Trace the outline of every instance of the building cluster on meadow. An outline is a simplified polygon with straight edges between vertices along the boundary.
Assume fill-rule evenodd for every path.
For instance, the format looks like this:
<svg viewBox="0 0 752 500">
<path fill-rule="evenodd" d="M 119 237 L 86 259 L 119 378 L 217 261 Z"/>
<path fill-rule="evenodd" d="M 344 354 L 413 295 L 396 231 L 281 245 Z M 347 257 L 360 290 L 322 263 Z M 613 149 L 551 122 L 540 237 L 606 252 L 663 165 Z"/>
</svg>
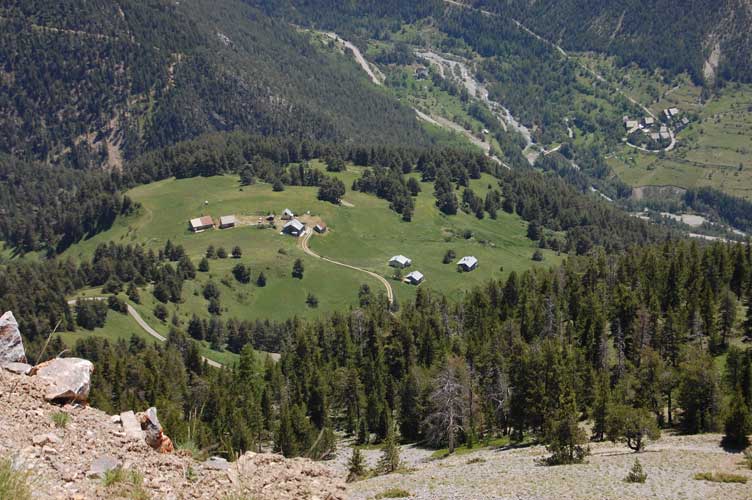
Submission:
<svg viewBox="0 0 752 500">
<path fill-rule="evenodd" d="M 464 272 L 470 272 L 478 268 L 479 262 L 477 258 L 473 256 L 464 256 L 457 263 L 458 270 Z M 389 261 L 389 266 L 399 269 L 404 269 L 412 265 L 412 260 L 404 255 L 395 255 Z M 403 281 L 410 284 L 419 285 L 425 281 L 425 275 L 419 271 L 415 270 L 405 276 Z"/>
<path fill-rule="evenodd" d="M 219 224 L 217 225 L 212 217 L 207 215 L 189 220 L 190 230 L 196 233 L 216 228 L 225 229 L 235 227 L 238 221 L 235 215 L 227 215 L 219 217 Z M 280 219 L 285 222 L 280 233 L 296 237 L 300 237 L 306 233 L 306 223 L 299 220 L 291 210 L 286 208 L 282 213 Z M 457 270 L 463 272 L 470 272 L 478 268 L 479 262 L 475 256 L 464 256 L 457 263 Z M 389 266 L 398 269 L 404 269 L 412 266 L 412 260 L 404 255 L 395 255 L 388 262 Z M 404 277 L 403 282 L 418 286 L 425 281 L 425 276 L 419 271 L 413 270 Z M 314 231 L 321 234 L 326 232 L 328 228 L 324 222 L 319 222 L 314 227 Z M 274 214 L 259 218 L 259 223 L 272 223 L 276 220 Z"/>
<path fill-rule="evenodd" d="M 220 215 L 218 225 L 212 217 L 208 215 L 204 215 L 190 220 L 189 225 L 190 230 L 197 233 L 216 228 L 225 229 L 236 227 L 238 220 L 235 215 Z M 281 233 L 297 237 L 301 236 L 305 234 L 306 224 L 295 217 L 295 215 L 290 209 L 286 208 L 282 213 L 280 220 L 285 221 Z M 274 224 L 276 217 L 273 213 L 259 218 L 258 224 L 268 223 Z M 329 227 L 323 222 L 319 222 L 314 226 L 314 230 L 319 233 L 325 233 Z"/>
</svg>

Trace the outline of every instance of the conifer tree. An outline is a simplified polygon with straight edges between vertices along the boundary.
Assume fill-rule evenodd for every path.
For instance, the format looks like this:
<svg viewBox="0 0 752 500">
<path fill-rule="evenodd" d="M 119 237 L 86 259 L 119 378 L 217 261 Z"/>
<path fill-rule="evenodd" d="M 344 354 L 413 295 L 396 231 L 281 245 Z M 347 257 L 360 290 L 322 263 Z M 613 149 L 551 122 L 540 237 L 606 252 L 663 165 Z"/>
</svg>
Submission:
<svg viewBox="0 0 752 500">
<path fill-rule="evenodd" d="M 391 423 L 388 428 L 388 432 L 382 446 L 382 454 L 379 463 L 379 469 L 381 472 L 386 474 L 391 473 L 399 469 L 400 463 L 400 451 L 395 431 L 395 426 Z"/>
<path fill-rule="evenodd" d="M 203 257 L 199 263 L 198 267 L 198 271 L 201 272 L 208 272 L 210 268 L 209 263 L 207 257 Z"/>
<path fill-rule="evenodd" d="M 635 459 L 633 466 L 625 479 L 626 482 L 633 483 L 643 483 L 647 480 L 647 475 L 644 471 L 639 459 Z"/>
<path fill-rule="evenodd" d="M 743 449 L 749 445 L 748 435 L 752 433 L 752 416 L 744 398 L 741 388 L 737 386 L 736 391 L 730 401 L 726 414 L 724 426 L 725 432 L 723 440 L 724 445 L 738 449 Z"/>
<path fill-rule="evenodd" d="M 353 482 L 358 480 L 365 475 L 365 465 L 363 457 L 361 452 L 359 448 L 355 447 L 352 452 L 351 456 L 348 463 L 348 473 L 347 482 Z"/>
<path fill-rule="evenodd" d="M 606 419 L 609 406 L 611 402 L 611 393 L 608 373 L 604 371 L 600 371 L 596 376 L 595 400 L 593 406 L 592 412 L 593 424 L 593 440 L 601 441 L 605 438 L 606 426 Z"/>
</svg>

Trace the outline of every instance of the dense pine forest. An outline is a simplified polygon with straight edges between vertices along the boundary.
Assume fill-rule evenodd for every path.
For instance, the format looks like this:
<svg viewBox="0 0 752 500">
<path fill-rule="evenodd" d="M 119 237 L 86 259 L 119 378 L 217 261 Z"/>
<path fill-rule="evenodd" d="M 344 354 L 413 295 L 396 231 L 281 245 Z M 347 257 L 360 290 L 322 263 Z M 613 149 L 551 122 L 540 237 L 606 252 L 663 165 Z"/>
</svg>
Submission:
<svg viewBox="0 0 752 500">
<path fill-rule="evenodd" d="M 572 50 L 599 50 L 615 56 L 624 64 L 634 62 L 648 68 L 661 68 L 677 73 L 688 71 L 698 83 L 705 79 L 704 64 L 717 43 L 720 51 L 718 73 L 709 79 L 712 84 L 717 76 L 724 80 L 751 81 L 752 71 L 748 55 L 752 44 L 748 27 L 752 14 L 747 3 L 733 0 L 714 2 L 695 0 L 678 3 L 668 0 L 647 3 L 638 1 L 602 2 L 596 7 L 587 1 L 501 2 L 494 0 L 481 0 L 468 3 L 506 15 L 511 15 L 528 24 L 530 28 Z"/>
<path fill-rule="evenodd" d="M 242 328 L 253 335 L 273 335 L 283 348 L 280 362 L 260 361 L 247 344 L 235 368 L 216 371 L 203 365 L 186 330 L 196 333 L 193 325 L 175 325 L 165 346 L 151 346 L 138 339 L 114 343 L 94 338 L 79 342 L 74 351 L 97 364 L 92 403 L 109 411 L 156 404 L 178 441 L 193 439 L 201 446 L 216 446 L 229 456 L 270 442 L 286 455 L 326 456 L 334 442 L 319 437 L 335 431 L 354 436 L 361 442 L 382 442 L 395 425 L 403 441 L 439 447 L 475 442 L 501 435 L 558 444 L 564 428 L 586 418 L 593 420 L 593 439 L 634 440 L 634 422 L 645 439 L 673 426 L 688 434 L 726 429 L 729 445 L 741 444 L 748 427 L 734 428 L 735 422 L 748 422 L 752 396 L 750 355 L 738 347 L 738 336 L 752 337 L 752 325 L 744 317 L 752 308 L 752 255 L 745 244 L 701 246 L 694 243 L 671 241 L 610 255 L 597 251 L 586 257 L 570 258 L 561 268 L 515 274 L 472 291 L 459 303 L 448 303 L 439 293 L 420 290 L 415 300 L 402 305 L 399 315 L 391 315 L 385 297 L 361 292 L 360 307 L 309 323 L 299 322 Z M 720 371 L 713 358 L 723 353 L 726 365 Z M 454 412 L 455 426 L 448 425 L 446 412 Z M 585 440 L 571 445 L 585 448 Z"/>
<path fill-rule="evenodd" d="M 26 159 L 63 164 L 76 168 L 104 165 L 117 167 L 147 151 L 214 131 L 245 130 L 261 134 L 319 140 L 367 139 L 372 143 L 426 144 L 430 141 L 417 124 L 412 112 L 370 87 L 354 64 L 316 50 L 304 35 L 285 22 L 268 17 L 239 1 L 205 2 L 198 0 L 175 4 L 154 0 L 146 2 L 82 2 L 59 4 L 5 1 L 0 4 L 0 66 L 3 76 L 0 88 L 0 150 Z"/>
</svg>

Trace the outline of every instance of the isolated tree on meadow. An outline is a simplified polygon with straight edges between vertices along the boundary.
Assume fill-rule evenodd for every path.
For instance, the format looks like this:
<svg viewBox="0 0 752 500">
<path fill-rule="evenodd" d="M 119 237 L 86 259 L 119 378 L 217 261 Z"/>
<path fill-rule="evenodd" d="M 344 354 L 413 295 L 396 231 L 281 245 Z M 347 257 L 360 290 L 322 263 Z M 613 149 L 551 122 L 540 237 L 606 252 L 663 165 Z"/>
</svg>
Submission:
<svg viewBox="0 0 752 500">
<path fill-rule="evenodd" d="M 237 281 L 241 283 L 249 283 L 251 279 L 251 271 L 250 267 L 246 266 L 241 263 L 234 266 L 232 272 Z"/>
<path fill-rule="evenodd" d="M 302 279 L 304 274 L 304 267 L 303 263 L 301 259 L 296 259 L 293 265 L 292 274 L 292 278 Z"/>
<path fill-rule="evenodd" d="M 210 268 L 209 263 L 207 257 L 203 257 L 199 263 L 198 267 L 198 271 L 201 272 L 208 272 Z"/>
<path fill-rule="evenodd" d="M 232 257 L 236 259 L 238 259 L 242 257 L 242 251 L 240 247 L 238 246 L 234 246 L 234 247 L 232 250 Z"/>
</svg>

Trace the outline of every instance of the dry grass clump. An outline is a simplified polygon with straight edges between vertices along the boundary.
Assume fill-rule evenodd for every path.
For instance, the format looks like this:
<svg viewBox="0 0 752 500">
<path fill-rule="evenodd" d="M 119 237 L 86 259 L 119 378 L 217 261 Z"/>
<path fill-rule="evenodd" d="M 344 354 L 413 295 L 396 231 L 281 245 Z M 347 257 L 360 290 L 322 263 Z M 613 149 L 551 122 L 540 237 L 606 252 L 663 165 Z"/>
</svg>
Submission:
<svg viewBox="0 0 752 500">
<path fill-rule="evenodd" d="M 747 484 L 747 477 L 737 474 L 721 472 L 702 472 L 694 475 L 694 479 L 698 480 L 702 480 L 714 482 L 725 483 L 736 483 Z"/>
</svg>

